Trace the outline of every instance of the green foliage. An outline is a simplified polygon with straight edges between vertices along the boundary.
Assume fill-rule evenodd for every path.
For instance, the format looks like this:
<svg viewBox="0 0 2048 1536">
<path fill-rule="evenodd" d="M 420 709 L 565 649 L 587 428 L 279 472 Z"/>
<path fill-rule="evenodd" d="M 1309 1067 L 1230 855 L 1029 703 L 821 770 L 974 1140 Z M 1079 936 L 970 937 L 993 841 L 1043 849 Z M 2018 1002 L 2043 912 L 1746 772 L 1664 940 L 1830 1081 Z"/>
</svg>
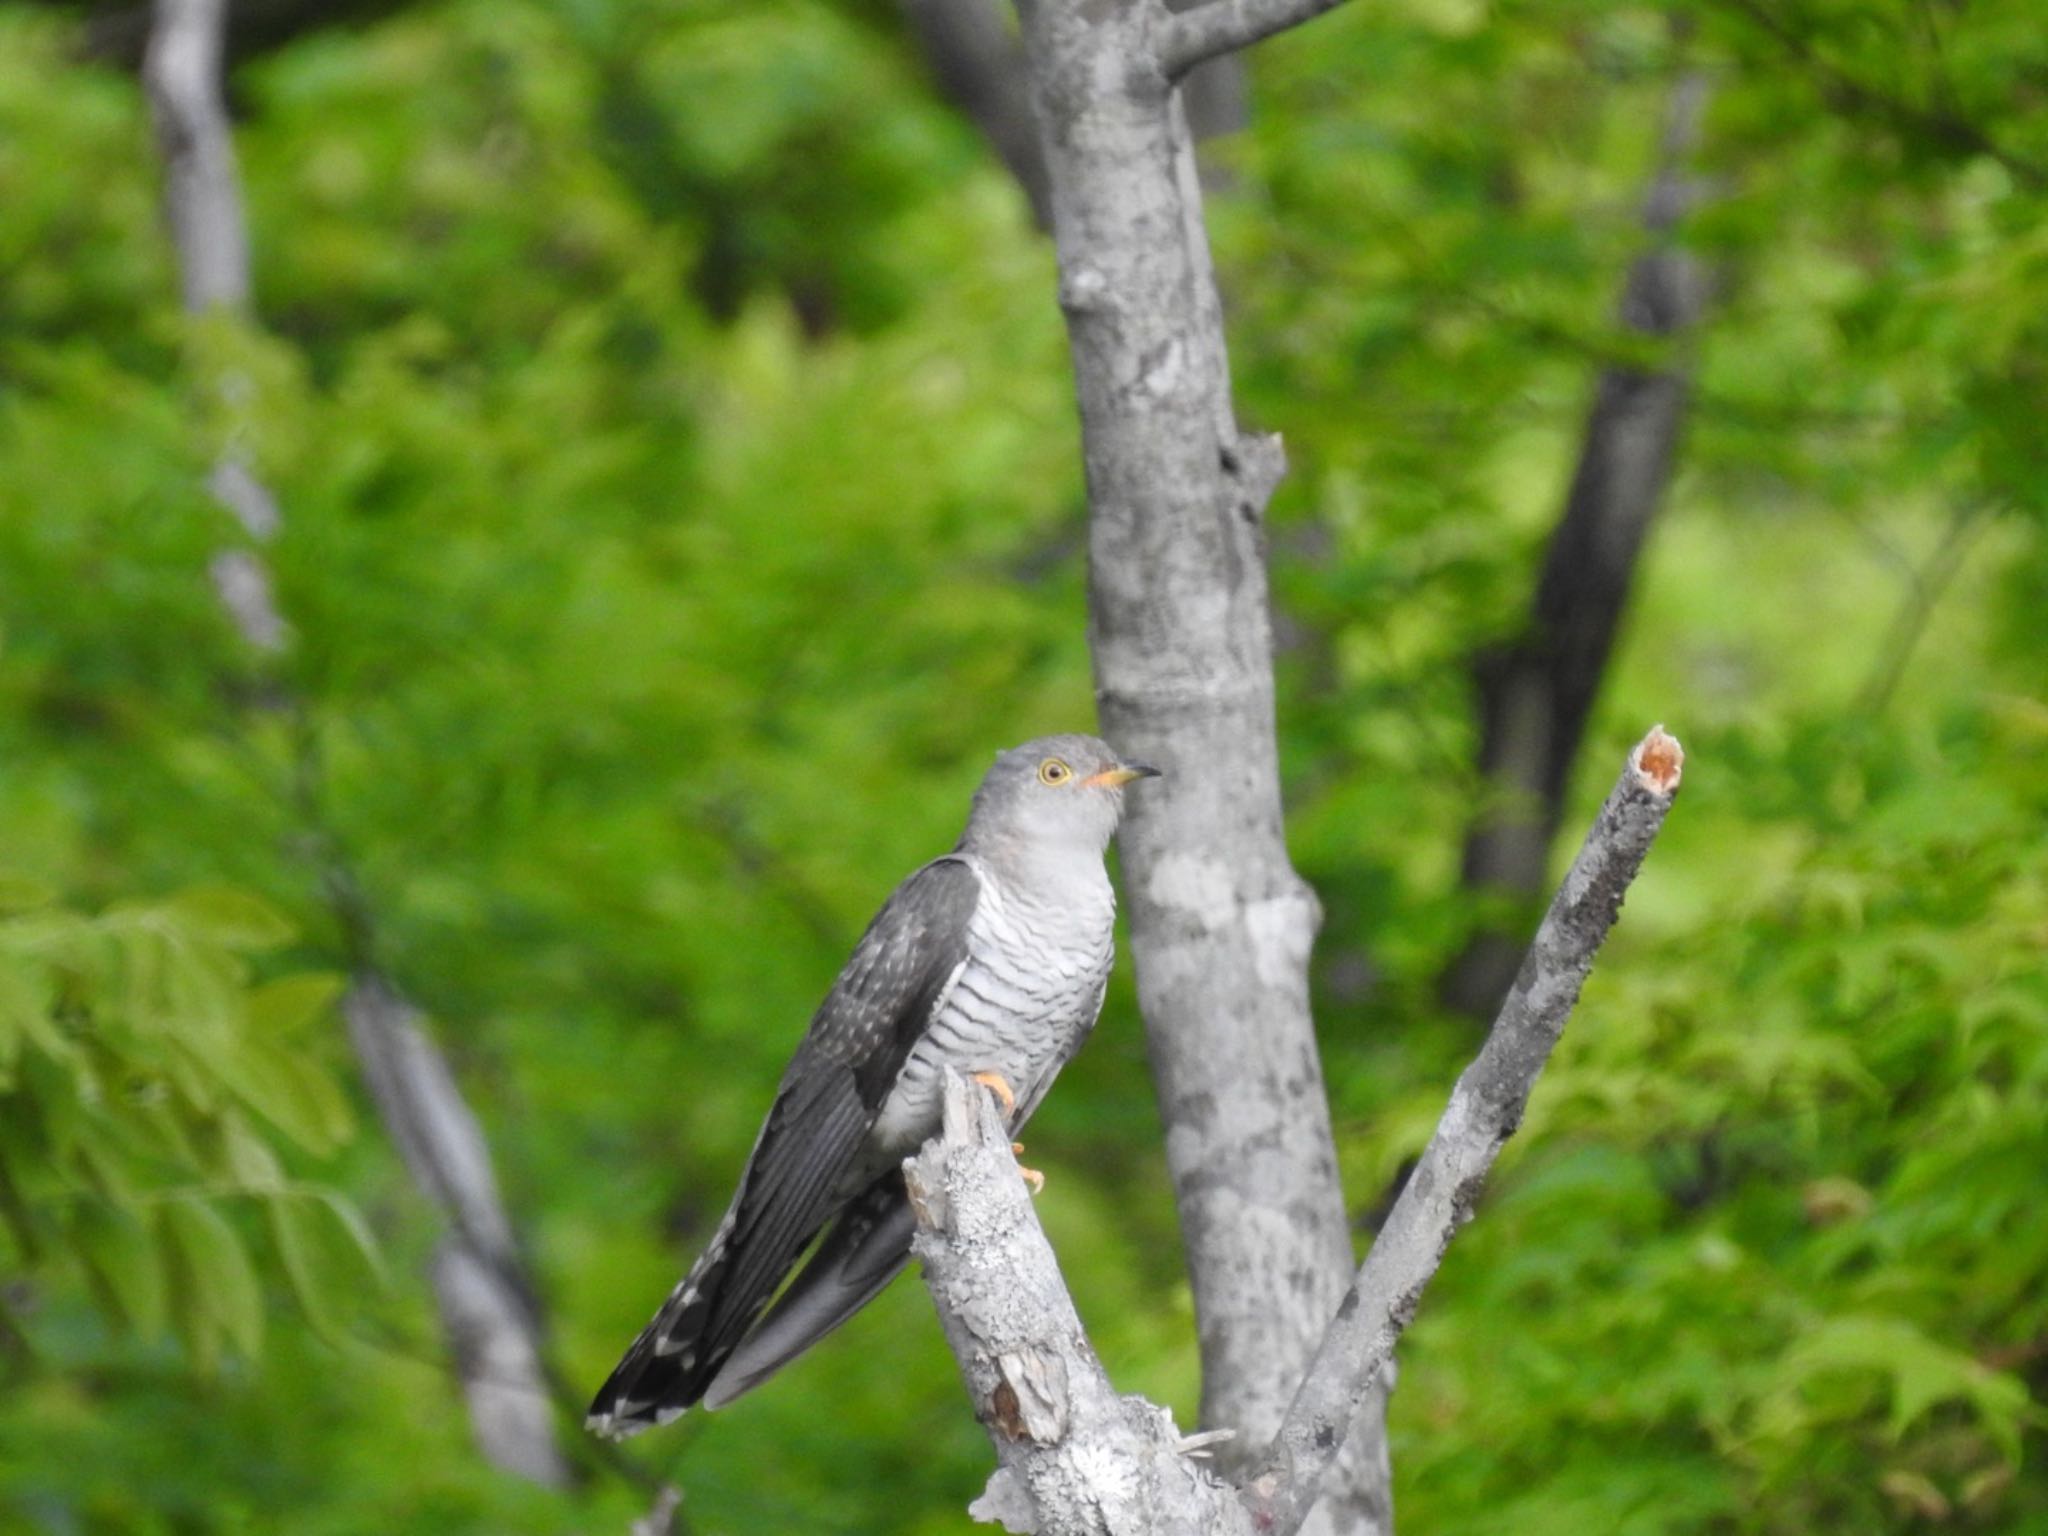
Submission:
<svg viewBox="0 0 2048 1536">
<path fill-rule="evenodd" d="M 936 102 L 889 6 L 453 2 L 303 38 L 235 77 L 260 325 L 182 321 L 135 84 L 72 56 L 69 26 L 17 0 L 0 24 L 0 1064 L 1 1528 L 68 1533 L 622 1530 L 646 1496 L 611 1472 L 545 1496 L 493 1474 L 475 1457 L 421 1278 L 431 1229 L 379 1136 L 343 1146 L 333 979 L 369 953 L 431 1012 L 489 1131 L 569 1384 L 593 1385 L 711 1226 L 803 1018 L 889 880 L 951 839 L 965 792 L 996 745 L 1087 721 L 1082 488 L 1050 255 L 972 130 Z M 1271 521 L 1292 843 L 1329 913 L 1317 980 L 1348 1189 L 1364 1210 L 1426 1135 L 1473 1038 L 1432 991 L 1473 920 L 1456 857 L 1473 793 L 1469 655 L 1519 625 L 1600 366 L 1695 358 L 1690 427 L 1575 797 L 1589 810 L 1641 729 L 1663 718 L 1692 753 L 1684 795 L 1492 1190 L 1421 1309 L 1393 1409 L 1399 1506 L 1414 1531 L 2048 1530 L 2048 1237 L 2035 1198 L 2048 1155 L 2048 718 L 2038 657 L 2048 575 L 2038 423 L 2048 275 L 2042 30 L 2025 0 L 1947 6 L 1355 3 L 1257 55 L 1248 131 L 1210 149 L 1228 180 L 1212 206 L 1246 418 L 1285 433 L 1294 467 Z M 953 1531 L 989 1460 L 920 1291 L 906 1284 L 764 1394 L 629 1448 L 686 1489 L 696 1530 Z M 1117 1381 L 1194 1414 L 1194 1334 L 1132 1001 L 1122 980 L 1102 1029 L 1032 1128 L 1048 1227 Z M 1670 84 L 1696 67 L 1713 87 L 1699 163 L 1713 190 L 1684 231 L 1719 276 L 1707 325 L 1680 349 L 1646 348 L 1613 320 Z M 276 677 L 257 673 L 216 608 L 206 568 L 231 531 L 202 486 L 223 423 L 196 383 L 229 365 L 255 382 L 241 430 L 285 517 L 272 557 L 295 643 Z M 1960 558 L 1919 634 L 1902 624 L 1950 537 Z M 366 1284 L 358 1209 L 394 1258 L 389 1289 Z"/>
<path fill-rule="evenodd" d="M 0 1205 L 10 1268 L 33 1277 L 48 1267 L 75 1271 L 104 1312 L 146 1340 L 173 1328 L 202 1369 L 212 1369 L 224 1345 L 253 1357 L 265 1329 L 263 1297 L 243 1218 L 262 1221 L 308 1322 L 327 1327 L 342 1292 L 357 1289 L 376 1252 L 358 1214 L 335 1191 L 289 1177 L 277 1143 L 325 1158 L 349 1136 L 353 1118 L 333 1078 L 307 1046 L 331 1019 L 336 978 L 299 972 L 252 985 L 247 958 L 292 938 L 293 928 L 268 905 L 229 887 L 194 887 L 162 903 L 122 905 L 90 918 L 54 906 L 32 882 L 16 880 L 0 895 Z"/>
</svg>

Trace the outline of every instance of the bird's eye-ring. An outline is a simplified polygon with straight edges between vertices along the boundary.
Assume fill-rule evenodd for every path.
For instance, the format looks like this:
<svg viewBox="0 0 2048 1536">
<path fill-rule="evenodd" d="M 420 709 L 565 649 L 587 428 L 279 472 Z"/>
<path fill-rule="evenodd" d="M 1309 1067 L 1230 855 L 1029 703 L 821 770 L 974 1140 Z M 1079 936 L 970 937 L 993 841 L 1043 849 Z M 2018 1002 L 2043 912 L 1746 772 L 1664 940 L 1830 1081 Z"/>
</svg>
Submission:
<svg viewBox="0 0 2048 1536">
<path fill-rule="evenodd" d="M 1046 758 L 1039 766 L 1038 775 L 1041 782 L 1050 786 L 1056 786 L 1064 783 L 1072 778 L 1073 770 L 1064 760 L 1056 757 Z"/>
</svg>

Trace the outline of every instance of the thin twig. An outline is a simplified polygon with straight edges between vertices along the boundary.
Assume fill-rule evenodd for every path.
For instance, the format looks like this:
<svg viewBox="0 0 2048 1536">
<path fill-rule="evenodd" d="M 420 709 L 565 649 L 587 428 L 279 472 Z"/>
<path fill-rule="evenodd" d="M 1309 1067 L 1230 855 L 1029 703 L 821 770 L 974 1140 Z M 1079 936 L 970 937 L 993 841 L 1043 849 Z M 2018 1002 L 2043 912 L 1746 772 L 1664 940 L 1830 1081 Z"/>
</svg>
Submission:
<svg viewBox="0 0 2048 1536">
<path fill-rule="evenodd" d="M 1303 1521 L 1341 1448 L 1362 1396 L 1387 1361 L 1458 1228 L 1471 1218 L 1484 1177 L 1519 1122 L 1537 1077 L 1562 1033 L 1593 959 L 1674 799 L 1683 760 L 1679 744 L 1658 727 L 1637 746 L 1556 896 L 1483 1049 L 1461 1077 L 1434 1134 L 1336 1314 L 1269 1450 L 1243 1492 L 1258 1529 L 1284 1536 Z"/>
<path fill-rule="evenodd" d="M 411 1004 L 368 960 L 370 926 L 352 877 L 336 859 L 316 860 L 328 902 L 342 929 L 356 979 L 343 1003 L 350 1037 L 382 1119 L 416 1184 L 449 1224 L 432 1265 L 433 1286 L 480 1445 L 493 1463 L 545 1486 L 566 1485 L 569 1473 L 555 1440 L 539 1371 L 545 1338 L 479 1124 L 458 1090 L 447 1061 L 423 1032 Z M 186 311 L 196 318 L 222 314 L 248 319 L 252 306 L 248 236 L 221 78 L 227 0 L 156 0 L 144 69 L 165 183 L 165 202 Z M 309 812 L 317 799 L 318 766 L 312 727 L 301 702 L 278 678 L 292 637 L 275 603 L 263 546 L 277 533 L 281 515 L 270 490 L 252 470 L 246 441 L 254 382 L 241 370 L 223 369 L 201 381 L 226 421 L 208 487 L 241 528 L 245 542 L 222 549 L 211 565 L 216 592 L 228 616 L 272 682 L 272 706 L 289 717 L 294 739 L 295 791 Z M 306 829 L 317 847 L 324 839 L 316 817 L 308 813 Z"/>
<path fill-rule="evenodd" d="M 1887 630 L 1886 637 L 1870 673 L 1857 696 L 1856 710 L 1865 718 L 1883 713 L 1890 703 L 1938 602 L 1960 569 L 1975 534 L 1986 524 L 1990 503 L 1973 499 L 1958 506 L 1948 523 L 1939 544 L 1924 564 L 1907 572 L 1908 590 Z"/>
</svg>

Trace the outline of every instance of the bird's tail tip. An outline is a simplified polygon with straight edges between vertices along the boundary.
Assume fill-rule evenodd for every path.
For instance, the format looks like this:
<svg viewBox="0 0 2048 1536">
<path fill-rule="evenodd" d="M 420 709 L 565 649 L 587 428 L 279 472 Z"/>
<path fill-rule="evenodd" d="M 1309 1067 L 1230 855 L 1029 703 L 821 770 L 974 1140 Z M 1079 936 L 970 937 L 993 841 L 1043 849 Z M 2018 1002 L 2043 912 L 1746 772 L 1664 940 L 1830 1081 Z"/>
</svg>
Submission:
<svg viewBox="0 0 2048 1536">
<path fill-rule="evenodd" d="M 685 1405 L 658 1406 L 650 1402 L 627 1402 L 599 1408 L 595 1407 L 585 1416 L 584 1427 L 587 1432 L 614 1443 L 623 1441 L 648 1429 L 665 1425 L 682 1416 L 687 1410 Z"/>
</svg>

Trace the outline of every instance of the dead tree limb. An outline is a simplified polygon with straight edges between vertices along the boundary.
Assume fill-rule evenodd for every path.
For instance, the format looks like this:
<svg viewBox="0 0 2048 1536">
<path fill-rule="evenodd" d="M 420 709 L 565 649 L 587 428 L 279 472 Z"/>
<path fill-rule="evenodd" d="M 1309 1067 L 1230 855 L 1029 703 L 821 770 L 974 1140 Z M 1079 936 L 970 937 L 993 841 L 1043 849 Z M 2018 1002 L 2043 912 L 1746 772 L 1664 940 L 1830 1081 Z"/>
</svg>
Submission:
<svg viewBox="0 0 2048 1536">
<path fill-rule="evenodd" d="M 569 1475 L 556 1443 L 543 1363 L 543 1335 L 479 1124 L 462 1098 L 451 1071 L 397 987 L 361 957 L 344 1006 L 351 1041 L 378 1113 L 415 1183 L 448 1227 L 435 1257 L 431 1278 L 480 1449 L 495 1465 L 544 1485 L 561 1486 Z M 221 93 L 225 0 L 156 0 L 144 68 L 164 177 L 166 210 L 179 265 L 184 306 L 195 317 L 222 312 L 246 319 L 252 311 L 249 252 L 231 133 Z M 205 380 L 226 422 L 208 486 L 245 535 L 211 563 L 217 593 L 239 634 L 257 655 L 275 663 L 288 648 L 289 630 L 275 603 L 263 546 L 281 526 L 276 501 L 251 467 L 241 422 L 252 386 L 246 376 L 225 371 Z M 345 870 L 329 866 L 317 871 L 329 893 L 352 888 Z M 297 714 L 302 705 L 280 683 L 270 695 Z M 345 932 L 360 932 L 360 914 L 337 911 Z"/>
<path fill-rule="evenodd" d="M 1638 744 L 1566 876 L 1488 1039 L 1459 1081 L 1414 1174 L 1385 1222 L 1328 1327 L 1276 1435 L 1238 1489 L 1190 1457 L 1208 1437 L 1182 1438 L 1165 1409 L 1115 1392 L 1082 1329 L 1011 1152 L 1008 1135 L 988 1093 L 956 1077 L 948 1084 L 943 1131 L 906 1164 L 926 1282 L 999 1466 L 972 1515 L 1041 1536 L 1151 1536 L 1192 1531 L 1291 1536 L 1306 1522 L 1357 1418 L 1458 1229 L 1471 1218 L 1486 1174 L 1520 1121 L 1532 1089 L 1568 1021 L 1591 965 L 1680 787 L 1682 751 L 1659 727 Z"/>
<path fill-rule="evenodd" d="M 1576 1003 L 1580 989 L 1679 787 L 1683 757 L 1678 742 L 1658 727 L 1635 748 L 1549 909 L 1478 1058 L 1461 1075 L 1444 1114 L 1347 1293 L 1259 1469 L 1246 1488 L 1261 1529 L 1291 1531 L 1306 1512 L 1366 1389 L 1404 1331 L 1457 1230 L 1472 1218 L 1481 1187 L 1501 1148 L 1518 1127 L 1530 1094 Z"/>
</svg>

